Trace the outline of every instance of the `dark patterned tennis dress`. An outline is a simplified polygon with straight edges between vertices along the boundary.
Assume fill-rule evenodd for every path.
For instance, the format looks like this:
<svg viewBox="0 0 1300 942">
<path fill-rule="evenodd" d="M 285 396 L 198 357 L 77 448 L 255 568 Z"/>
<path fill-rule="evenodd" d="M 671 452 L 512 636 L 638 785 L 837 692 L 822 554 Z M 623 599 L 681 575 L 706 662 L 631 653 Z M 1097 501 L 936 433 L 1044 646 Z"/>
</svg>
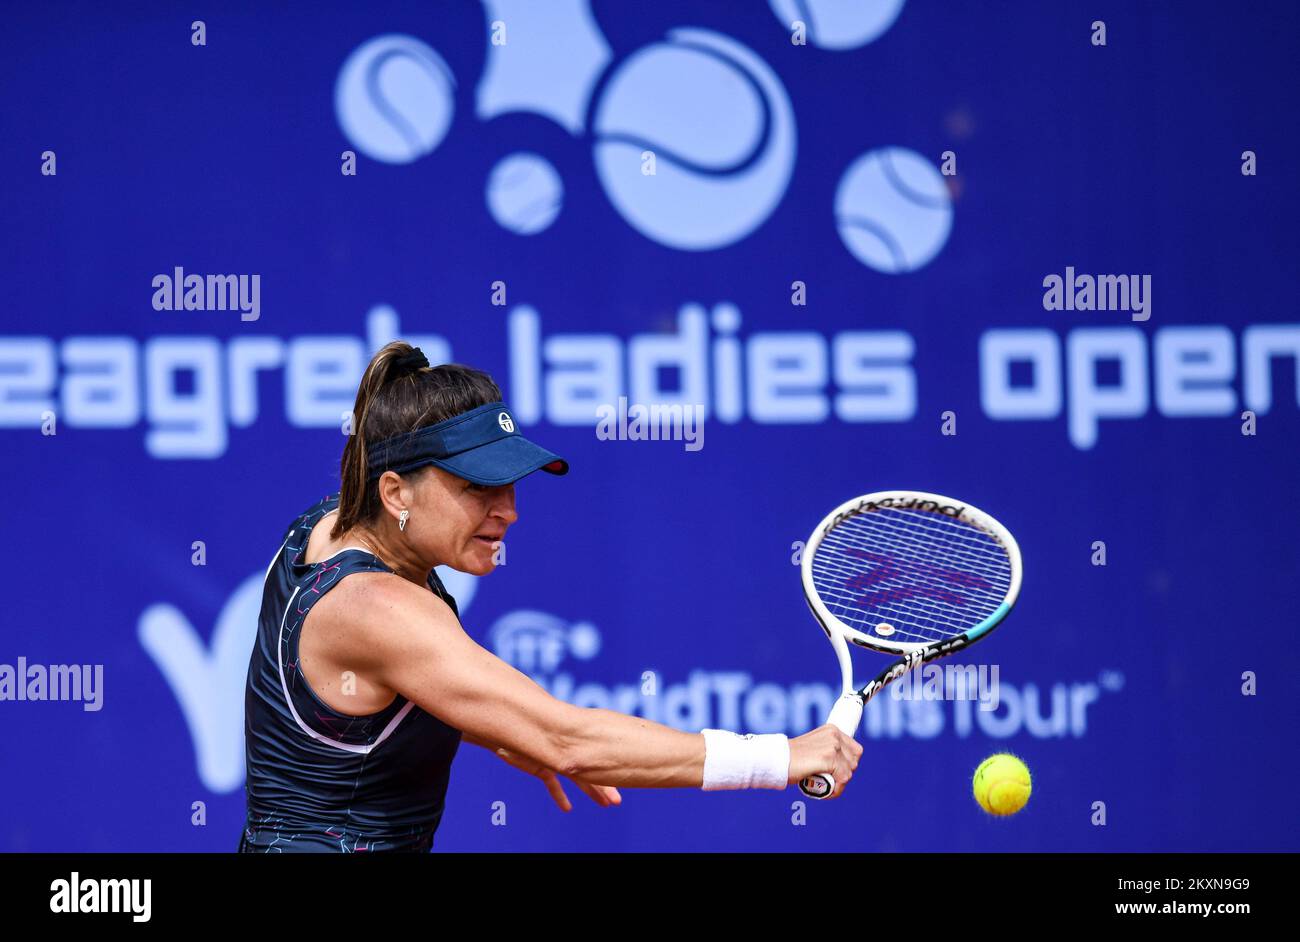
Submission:
<svg viewBox="0 0 1300 942">
<path fill-rule="evenodd" d="M 356 572 L 393 572 L 377 556 L 362 548 L 348 548 L 311 565 L 302 561 L 313 525 L 338 507 L 338 493 L 326 497 L 294 520 L 267 572 L 257 634 L 246 683 L 247 818 L 239 852 L 338 852 L 429 851 L 443 811 L 451 765 L 462 734 L 400 695 L 381 712 L 359 717 L 338 713 L 318 698 L 298 668 L 300 628 L 311 607 L 343 578 Z M 429 573 L 428 586 L 458 615 L 458 609 L 435 572 Z"/>
</svg>

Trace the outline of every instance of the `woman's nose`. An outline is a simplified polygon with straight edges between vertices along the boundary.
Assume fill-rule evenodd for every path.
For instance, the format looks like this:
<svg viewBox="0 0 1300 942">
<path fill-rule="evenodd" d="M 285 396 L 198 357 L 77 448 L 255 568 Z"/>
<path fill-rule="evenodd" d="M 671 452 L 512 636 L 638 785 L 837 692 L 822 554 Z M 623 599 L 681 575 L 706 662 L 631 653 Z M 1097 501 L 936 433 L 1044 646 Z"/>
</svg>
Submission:
<svg viewBox="0 0 1300 942">
<path fill-rule="evenodd" d="M 504 487 L 496 502 L 495 512 L 510 524 L 514 523 L 518 518 L 518 514 L 515 508 L 514 484 Z"/>
</svg>

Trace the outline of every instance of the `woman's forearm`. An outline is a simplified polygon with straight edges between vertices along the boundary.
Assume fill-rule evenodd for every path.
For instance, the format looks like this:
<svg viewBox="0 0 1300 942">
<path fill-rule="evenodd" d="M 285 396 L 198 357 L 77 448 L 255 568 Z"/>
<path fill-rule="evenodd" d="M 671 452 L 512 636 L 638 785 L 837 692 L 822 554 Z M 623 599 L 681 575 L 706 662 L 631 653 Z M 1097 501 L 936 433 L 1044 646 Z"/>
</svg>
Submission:
<svg viewBox="0 0 1300 942">
<path fill-rule="evenodd" d="M 705 738 L 697 733 L 686 733 L 643 718 L 599 708 L 574 708 L 581 711 L 570 734 L 566 775 L 592 783 L 620 787 L 661 788 L 702 786 L 705 760 Z"/>
</svg>

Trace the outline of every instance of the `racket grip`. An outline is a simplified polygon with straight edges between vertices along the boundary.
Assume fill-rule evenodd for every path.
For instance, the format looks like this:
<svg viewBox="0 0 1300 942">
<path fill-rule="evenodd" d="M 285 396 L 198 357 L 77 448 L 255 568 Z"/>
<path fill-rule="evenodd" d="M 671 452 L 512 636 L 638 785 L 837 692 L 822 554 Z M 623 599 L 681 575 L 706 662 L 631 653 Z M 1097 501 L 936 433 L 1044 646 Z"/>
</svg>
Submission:
<svg viewBox="0 0 1300 942">
<path fill-rule="evenodd" d="M 861 697 L 856 693 L 850 693 L 842 696 L 834 705 L 827 722 L 835 726 L 848 737 L 855 736 L 865 704 Z M 807 797 L 820 800 L 828 797 L 834 792 L 835 782 L 831 774 L 822 772 L 808 777 L 800 782 L 800 789 Z"/>
</svg>

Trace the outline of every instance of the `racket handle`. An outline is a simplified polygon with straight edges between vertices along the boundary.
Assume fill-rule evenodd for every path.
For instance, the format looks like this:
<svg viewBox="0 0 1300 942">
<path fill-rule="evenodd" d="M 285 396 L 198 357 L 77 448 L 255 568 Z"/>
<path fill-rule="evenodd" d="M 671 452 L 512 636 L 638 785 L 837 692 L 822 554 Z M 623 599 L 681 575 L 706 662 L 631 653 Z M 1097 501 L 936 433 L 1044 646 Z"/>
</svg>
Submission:
<svg viewBox="0 0 1300 942">
<path fill-rule="evenodd" d="M 865 704 L 861 697 L 856 693 L 842 695 L 834 705 L 827 722 L 835 726 L 848 737 L 855 736 Z M 820 800 L 828 797 L 834 792 L 835 782 L 830 773 L 818 773 L 800 781 L 800 789 L 807 797 Z"/>
</svg>

